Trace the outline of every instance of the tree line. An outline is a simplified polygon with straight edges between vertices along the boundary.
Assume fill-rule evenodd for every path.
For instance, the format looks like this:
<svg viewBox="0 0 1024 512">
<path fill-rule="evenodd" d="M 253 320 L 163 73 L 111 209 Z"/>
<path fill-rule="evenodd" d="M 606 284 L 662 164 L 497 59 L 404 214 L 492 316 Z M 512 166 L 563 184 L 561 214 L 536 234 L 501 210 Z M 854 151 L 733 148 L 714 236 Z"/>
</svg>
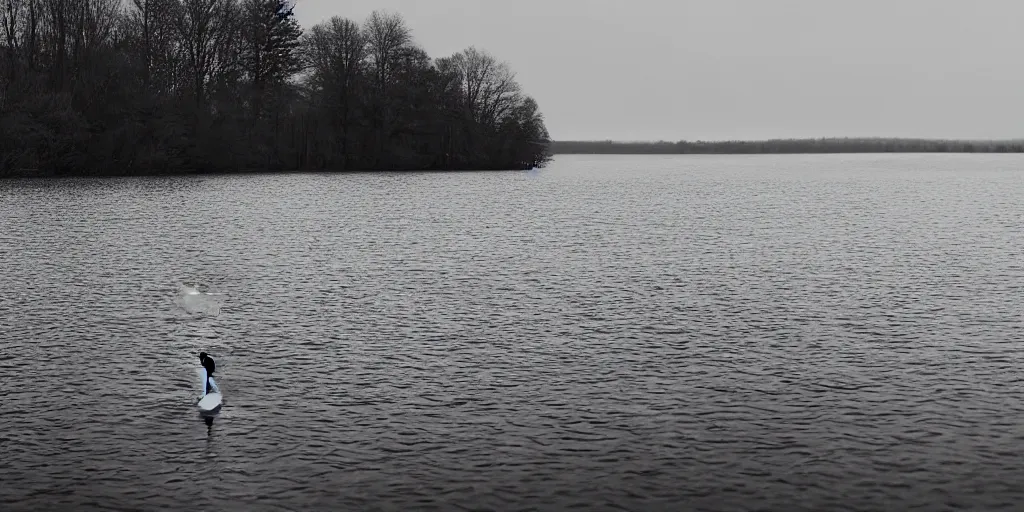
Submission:
<svg viewBox="0 0 1024 512">
<path fill-rule="evenodd" d="M 823 153 L 1024 153 L 1024 140 L 994 141 L 980 141 L 880 138 L 822 138 L 818 139 L 782 139 L 759 141 L 688 141 L 670 142 L 555 141 L 550 144 L 551 154 L 800 154 Z"/>
<path fill-rule="evenodd" d="M 171 172 L 219 172 L 245 170 L 306 170 L 527 169 L 547 163 L 550 140 L 538 104 L 521 89 L 508 65 L 473 47 L 448 57 L 433 59 L 417 44 L 402 16 L 377 10 L 361 23 L 336 16 L 304 31 L 294 17 L 294 7 L 283 0 L 0 0 L 0 175 L 132 175 Z"/>
</svg>

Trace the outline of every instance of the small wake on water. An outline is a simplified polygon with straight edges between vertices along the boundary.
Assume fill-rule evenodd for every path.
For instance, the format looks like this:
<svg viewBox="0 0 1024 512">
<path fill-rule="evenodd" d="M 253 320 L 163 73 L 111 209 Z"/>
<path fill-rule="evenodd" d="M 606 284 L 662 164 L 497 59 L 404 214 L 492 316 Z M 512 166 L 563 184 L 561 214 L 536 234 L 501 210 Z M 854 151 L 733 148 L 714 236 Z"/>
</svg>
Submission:
<svg viewBox="0 0 1024 512">
<path fill-rule="evenodd" d="M 179 284 L 178 289 L 175 295 L 174 303 L 178 309 L 190 315 L 199 316 L 219 316 L 221 306 L 220 299 L 220 294 L 202 290 L 198 285 Z"/>
</svg>

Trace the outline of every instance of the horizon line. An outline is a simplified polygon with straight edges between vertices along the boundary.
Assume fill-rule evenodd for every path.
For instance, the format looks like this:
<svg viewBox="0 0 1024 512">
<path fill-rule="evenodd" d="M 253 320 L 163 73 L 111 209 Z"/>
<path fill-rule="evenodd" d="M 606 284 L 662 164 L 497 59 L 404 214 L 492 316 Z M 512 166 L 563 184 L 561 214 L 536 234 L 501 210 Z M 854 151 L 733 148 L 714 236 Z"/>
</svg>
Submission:
<svg viewBox="0 0 1024 512">
<path fill-rule="evenodd" d="M 881 140 L 888 141 L 949 142 L 1013 142 L 1017 143 L 1024 142 L 1024 136 L 1017 138 L 951 138 L 929 137 L 901 137 L 879 136 L 830 136 L 826 137 L 793 137 L 718 139 L 637 139 L 630 140 L 626 139 L 592 139 L 550 138 L 551 143 L 602 143 L 625 144 L 665 144 L 688 143 L 725 143 L 748 142 L 809 141 L 835 141 L 840 140 L 877 141 Z"/>
</svg>

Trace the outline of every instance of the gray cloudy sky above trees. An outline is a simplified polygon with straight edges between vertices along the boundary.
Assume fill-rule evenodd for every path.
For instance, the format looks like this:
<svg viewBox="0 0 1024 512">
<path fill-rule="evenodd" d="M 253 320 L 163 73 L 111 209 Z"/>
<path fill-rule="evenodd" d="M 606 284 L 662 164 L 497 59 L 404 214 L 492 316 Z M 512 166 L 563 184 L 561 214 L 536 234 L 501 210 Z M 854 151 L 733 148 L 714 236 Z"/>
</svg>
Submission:
<svg viewBox="0 0 1024 512">
<path fill-rule="evenodd" d="M 1014 0 L 855 0 L 513 0 L 297 0 L 298 19 L 305 27 L 336 13 L 361 21 L 373 9 L 394 10 L 406 18 L 415 38 L 430 55 L 448 55 L 473 44 L 510 63 L 521 85 L 539 102 L 553 139 L 745 139 L 783 137 L 856 136 L 1003 138 L 1024 136 L 1024 68 L 1020 63 L 1024 40 L 1024 3 Z"/>
</svg>

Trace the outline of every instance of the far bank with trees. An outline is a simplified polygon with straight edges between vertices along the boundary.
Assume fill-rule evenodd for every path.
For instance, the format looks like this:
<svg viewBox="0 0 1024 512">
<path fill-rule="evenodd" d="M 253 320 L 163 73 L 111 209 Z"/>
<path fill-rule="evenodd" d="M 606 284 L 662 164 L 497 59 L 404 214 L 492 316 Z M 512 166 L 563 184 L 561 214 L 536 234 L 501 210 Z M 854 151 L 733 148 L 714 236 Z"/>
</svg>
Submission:
<svg viewBox="0 0 1024 512">
<path fill-rule="evenodd" d="M 103 175 L 137 175 L 167 172 L 220 172 L 265 170 L 396 170 L 529 169 L 547 162 L 550 140 L 538 104 L 520 88 L 510 67 L 485 51 L 474 48 L 434 60 L 415 42 L 410 28 L 399 14 L 377 11 L 361 23 L 337 16 L 304 31 L 295 20 L 293 6 L 281 0 L 17 0 L 3 0 L 0 15 L 0 176 Z"/>
<path fill-rule="evenodd" d="M 781 139 L 758 141 L 724 141 L 634 142 L 600 141 L 553 141 L 550 146 L 552 154 L 804 154 L 829 153 L 1024 153 L 1024 140 L 986 141 L 883 138 L 822 138 L 818 139 Z"/>
</svg>

